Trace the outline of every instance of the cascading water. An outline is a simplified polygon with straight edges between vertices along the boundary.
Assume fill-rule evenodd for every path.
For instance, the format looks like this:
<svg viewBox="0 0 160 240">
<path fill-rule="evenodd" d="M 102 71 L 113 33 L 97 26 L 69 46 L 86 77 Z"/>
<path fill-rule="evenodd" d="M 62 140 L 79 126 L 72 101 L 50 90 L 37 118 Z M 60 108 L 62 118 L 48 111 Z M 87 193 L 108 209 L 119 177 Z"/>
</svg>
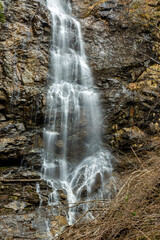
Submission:
<svg viewBox="0 0 160 240">
<path fill-rule="evenodd" d="M 71 6 L 69 1 L 65 0 L 47 0 L 48 8 L 51 12 L 53 24 L 50 69 L 49 77 L 50 81 L 47 97 L 47 105 L 45 125 L 43 134 L 44 144 L 42 172 L 42 177 L 52 186 L 53 191 L 49 198 L 49 204 L 54 205 L 60 200 L 59 192 L 63 191 L 67 196 L 68 203 L 71 204 L 81 200 L 86 201 L 97 199 L 109 198 L 110 190 L 106 187 L 110 180 L 112 173 L 112 166 L 110 161 L 111 157 L 110 153 L 102 148 L 100 133 L 101 113 L 99 103 L 98 96 L 94 89 L 92 77 L 90 69 L 87 64 L 79 22 L 71 16 Z M 74 222 L 76 217 L 75 209 L 69 208 L 67 215 L 68 221 L 70 224 Z M 80 210 L 87 210 L 88 205 L 84 203 Z"/>
</svg>

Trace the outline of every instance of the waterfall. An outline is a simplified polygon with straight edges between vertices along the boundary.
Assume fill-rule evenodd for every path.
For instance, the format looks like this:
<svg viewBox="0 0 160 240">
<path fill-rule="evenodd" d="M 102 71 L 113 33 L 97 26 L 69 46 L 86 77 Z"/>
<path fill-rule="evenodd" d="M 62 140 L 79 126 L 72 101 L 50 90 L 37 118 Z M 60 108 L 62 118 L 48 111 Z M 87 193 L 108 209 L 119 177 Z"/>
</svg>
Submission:
<svg viewBox="0 0 160 240">
<path fill-rule="evenodd" d="M 100 199 L 109 198 L 110 190 L 107 186 L 112 175 L 111 154 L 102 148 L 101 135 L 100 137 L 101 112 L 98 95 L 94 88 L 92 76 L 89 66 L 88 66 L 83 44 L 80 24 L 71 14 L 71 6 L 69 0 L 47 0 L 47 4 L 52 16 L 52 22 L 53 26 L 52 33 L 52 44 L 50 52 L 51 58 L 50 63 L 49 80 L 49 84 L 47 96 L 47 105 L 45 119 L 45 125 L 43 133 L 43 142 L 44 146 L 43 153 L 42 176 L 52 187 L 53 191 L 49 197 L 49 204 L 55 206 L 59 200 L 61 190 L 67 197 L 68 205 L 80 201 L 89 201 L 95 199 Z M 68 221 L 70 224 L 74 222 L 77 214 L 75 208 L 69 208 L 67 215 Z M 87 210 L 88 205 L 84 203 L 80 210 Z"/>
</svg>

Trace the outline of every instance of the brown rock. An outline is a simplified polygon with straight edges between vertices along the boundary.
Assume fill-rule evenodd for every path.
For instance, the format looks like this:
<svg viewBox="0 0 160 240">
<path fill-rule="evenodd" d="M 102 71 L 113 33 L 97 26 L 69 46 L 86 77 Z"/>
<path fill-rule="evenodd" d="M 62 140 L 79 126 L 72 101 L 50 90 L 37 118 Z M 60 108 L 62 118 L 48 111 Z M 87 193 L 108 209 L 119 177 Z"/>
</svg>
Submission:
<svg viewBox="0 0 160 240">
<path fill-rule="evenodd" d="M 30 129 L 41 132 L 44 119 L 45 86 L 46 86 L 49 61 L 49 51 L 51 35 L 50 15 L 45 5 L 40 4 L 38 1 L 26 1 L 18 0 L 13 2 L 5 1 L 5 23 L 1 25 L 0 48 L 1 50 L 0 55 L 0 68 L 1 72 L 0 87 L 0 108 L 3 112 L 0 115 L 0 132 L 2 135 L 0 155 L 1 157 L 0 164 L 13 164 L 13 159 L 19 165 L 22 159 L 24 160 L 31 159 L 28 155 L 30 150 L 35 146 L 35 138 L 38 134 L 34 132 L 35 137 L 30 137 Z M 2 124 L 5 120 L 7 125 Z M 23 132 L 23 136 L 19 135 Z M 38 155 L 36 151 L 35 156 Z"/>
</svg>

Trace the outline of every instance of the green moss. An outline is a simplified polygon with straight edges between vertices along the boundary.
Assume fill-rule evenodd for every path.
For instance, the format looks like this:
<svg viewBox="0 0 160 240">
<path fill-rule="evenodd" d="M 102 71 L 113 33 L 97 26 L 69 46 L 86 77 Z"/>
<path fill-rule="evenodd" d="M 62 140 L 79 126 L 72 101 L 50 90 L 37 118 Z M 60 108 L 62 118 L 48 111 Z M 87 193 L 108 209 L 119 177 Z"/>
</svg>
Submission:
<svg viewBox="0 0 160 240">
<path fill-rule="evenodd" d="M 134 212 L 132 212 L 132 215 L 134 216 L 138 215 Z"/>
<path fill-rule="evenodd" d="M 133 9 L 138 9 L 140 7 L 140 3 L 141 2 L 137 1 L 133 3 L 132 6 Z"/>
<path fill-rule="evenodd" d="M 14 200 L 18 200 L 18 197 L 16 196 L 11 196 L 11 199 Z"/>
<path fill-rule="evenodd" d="M 5 21 L 4 8 L 2 2 L 0 0 L 0 22 L 4 23 Z"/>
</svg>

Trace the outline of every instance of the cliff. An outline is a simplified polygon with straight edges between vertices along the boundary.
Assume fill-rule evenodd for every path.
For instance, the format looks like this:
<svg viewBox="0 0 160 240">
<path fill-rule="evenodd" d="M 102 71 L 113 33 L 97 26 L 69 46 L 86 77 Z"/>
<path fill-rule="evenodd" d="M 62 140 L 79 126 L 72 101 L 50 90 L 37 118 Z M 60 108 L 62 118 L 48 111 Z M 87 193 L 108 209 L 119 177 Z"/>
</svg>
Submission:
<svg viewBox="0 0 160 240">
<path fill-rule="evenodd" d="M 51 229 L 54 234 L 57 219 L 51 215 L 51 208 L 47 207 L 48 195 L 50 190 L 35 171 L 40 169 L 41 163 L 42 131 L 44 122 L 44 115 L 46 103 L 47 77 L 49 66 L 49 52 L 51 41 L 51 22 L 50 15 L 43 1 L 32 0 L 3 1 L 4 10 L 0 7 L 2 14 L 2 21 L 0 25 L 0 140 L 0 167 L 1 176 L 0 180 L 1 208 L 1 218 L 2 224 L 0 230 L 2 239 L 15 239 L 20 236 L 24 239 L 45 239 L 43 232 L 46 215 L 51 223 Z M 121 177 L 125 174 L 128 175 L 140 165 L 137 161 L 137 155 L 143 156 L 147 153 L 159 155 L 160 107 L 159 95 L 160 85 L 159 39 L 160 35 L 159 20 L 160 5 L 159 1 L 95 1 L 86 0 L 82 1 L 72 0 L 73 14 L 80 19 L 87 56 L 93 75 L 97 91 L 99 91 L 103 113 L 103 121 L 101 125 L 104 145 L 112 150 L 119 161 L 117 168 Z M 61 215 L 60 229 L 68 224 Z M 36 190 L 35 184 L 36 180 L 40 183 L 41 195 Z M 39 214 L 38 205 L 43 199 L 41 216 Z M 62 202 L 66 199 L 62 193 Z M 5 17 L 3 22 L 3 10 Z M 146 157 L 141 161 L 145 162 Z M 39 230 L 35 224 L 39 225 Z M 20 164 L 23 168 L 19 169 Z"/>
<path fill-rule="evenodd" d="M 99 1 L 93 4 L 88 1 L 73 1 L 73 12 L 77 17 L 81 17 L 82 30 L 85 43 L 85 47 L 89 63 L 91 67 L 97 89 L 100 93 L 104 119 L 102 129 L 104 142 L 117 150 L 128 151 L 131 146 L 137 149 L 149 149 L 152 144 L 151 136 L 156 136 L 160 130 L 159 113 L 159 31 L 158 27 L 159 11 L 159 3 L 155 4 L 147 3 L 139 13 L 141 5 L 128 3 L 113 1 Z M 15 164 L 19 165 L 22 159 L 29 163 L 29 159 L 33 158 L 38 159 L 37 155 L 42 146 L 41 135 L 41 129 L 43 128 L 47 78 L 49 63 L 49 55 L 51 27 L 49 14 L 44 5 L 35 0 L 32 4 L 30 1 L 16 1 L 13 3 L 5 2 L 5 23 L 1 23 L 1 85 L 1 111 L 0 116 L 1 126 L 0 130 L 1 136 L 1 148 L 0 152 L 1 160 L 1 165 L 10 165 Z M 85 17 L 86 10 L 90 8 L 89 16 Z"/>
<path fill-rule="evenodd" d="M 38 149 L 41 148 L 41 143 L 40 130 L 43 126 L 44 118 L 45 94 L 45 89 L 47 82 L 47 75 L 49 64 L 49 54 L 51 29 L 50 16 L 45 6 L 36 1 L 23 1 L 19 0 L 14 2 L 6 1 L 4 6 L 5 12 L 5 22 L 1 23 L 0 50 L 1 59 L 0 62 L 0 132 L 1 136 L 0 153 L 0 165 L 6 166 L 9 165 L 20 165 L 21 161 L 27 162 L 36 155 L 38 154 Z M 36 161 L 38 160 L 38 156 L 36 156 Z"/>
<path fill-rule="evenodd" d="M 97 87 L 101 95 L 101 103 L 103 107 L 104 122 L 102 126 L 104 141 L 109 142 L 112 147 L 118 150 L 126 151 L 130 150 L 130 147 L 134 147 L 139 150 L 142 149 L 146 150 L 150 148 L 153 143 L 150 137 L 156 136 L 159 132 L 160 128 L 159 115 L 159 89 L 160 91 L 159 78 L 159 43 L 160 32 L 158 27 L 159 21 L 159 1 L 83 1 L 72 1 L 75 5 L 74 12 L 77 16 L 81 17 L 81 21 L 88 60 L 90 64 Z"/>
</svg>

